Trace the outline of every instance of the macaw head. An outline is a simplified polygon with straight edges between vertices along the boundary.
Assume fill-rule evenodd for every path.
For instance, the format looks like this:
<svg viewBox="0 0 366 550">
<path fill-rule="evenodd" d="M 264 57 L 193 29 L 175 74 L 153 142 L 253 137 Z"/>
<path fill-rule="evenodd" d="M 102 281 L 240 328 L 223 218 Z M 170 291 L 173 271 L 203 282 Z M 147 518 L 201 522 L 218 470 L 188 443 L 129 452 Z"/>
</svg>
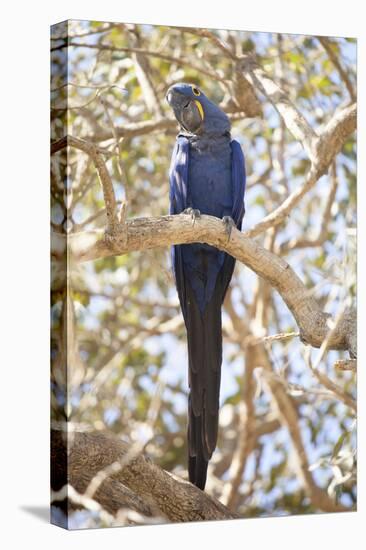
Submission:
<svg viewBox="0 0 366 550">
<path fill-rule="evenodd" d="M 184 131 L 194 135 L 215 134 L 221 135 L 230 132 L 230 122 L 227 116 L 217 105 L 210 101 L 200 89 L 193 84 L 179 83 L 171 86 L 168 90 L 166 96 L 167 101 L 172 108 L 176 118 Z"/>
</svg>

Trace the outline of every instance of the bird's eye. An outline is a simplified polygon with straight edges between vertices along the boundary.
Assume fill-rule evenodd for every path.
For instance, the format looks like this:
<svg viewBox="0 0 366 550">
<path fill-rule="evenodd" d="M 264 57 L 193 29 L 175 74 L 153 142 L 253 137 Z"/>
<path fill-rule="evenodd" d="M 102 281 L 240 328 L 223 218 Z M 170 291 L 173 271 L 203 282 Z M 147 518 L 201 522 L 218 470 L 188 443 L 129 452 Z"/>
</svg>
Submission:
<svg viewBox="0 0 366 550">
<path fill-rule="evenodd" d="M 201 93 L 199 89 L 195 87 L 192 87 L 192 91 L 194 95 L 199 96 L 201 95 Z"/>
</svg>

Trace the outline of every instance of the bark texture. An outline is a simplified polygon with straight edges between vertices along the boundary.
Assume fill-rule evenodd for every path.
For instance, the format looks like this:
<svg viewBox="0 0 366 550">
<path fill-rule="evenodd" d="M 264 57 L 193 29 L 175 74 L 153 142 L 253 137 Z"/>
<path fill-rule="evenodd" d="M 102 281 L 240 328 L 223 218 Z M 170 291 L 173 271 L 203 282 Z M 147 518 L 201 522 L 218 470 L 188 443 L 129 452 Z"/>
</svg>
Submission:
<svg viewBox="0 0 366 550">
<path fill-rule="evenodd" d="M 92 496 L 108 513 L 115 514 L 122 508 L 130 508 L 147 516 L 157 515 L 173 522 L 182 522 L 203 520 L 233 519 L 239 516 L 231 512 L 217 500 L 188 482 L 154 464 L 144 454 L 131 452 L 131 446 L 112 434 L 97 432 L 75 432 L 67 433 L 52 429 L 51 434 L 52 459 L 57 467 L 53 469 L 52 490 L 59 491 L 67 482 L 80 494 L 85 493 L 90 483 L 101 471 L 114 465 L 114 470 L 100 484 Z M 66 446 L 66 434 L 69 440 Z M 68 474 L 65 470 L 67 465 Z"/>
<path fill-rule="evenodd" d="M 107 235 L 103 232 L 88 232 L 72 236 L 68 239 L 74 261 L 87 261 L 109 256 L 125 254 L 132 251 L 143 250 L 183 243 L 204 242 L 227 252 L 243 263 L 278 291 L 298 324 L 302 341 L 317 348 L 321 346 L 324 340 L 328 337 L 327 349 L 348 350 L 352 357 L 356 356 L 357 343 L 356 314 L 354 310 L 346 310 L 334 329 L 330 315 L 323 311 L 309 290 L 285 260 L 259 245 L 255 240 L 244 235 L 234 228 L 229 240 L 222 221 L 211 216 L 203 215 L 192 224 L 191 216 L 182 215 L 130 219 L 115 235 Z M 66 242 L 66 238 L 53 239 L 55 245 L 54 254 L 62 256 Z"/>
</svg>

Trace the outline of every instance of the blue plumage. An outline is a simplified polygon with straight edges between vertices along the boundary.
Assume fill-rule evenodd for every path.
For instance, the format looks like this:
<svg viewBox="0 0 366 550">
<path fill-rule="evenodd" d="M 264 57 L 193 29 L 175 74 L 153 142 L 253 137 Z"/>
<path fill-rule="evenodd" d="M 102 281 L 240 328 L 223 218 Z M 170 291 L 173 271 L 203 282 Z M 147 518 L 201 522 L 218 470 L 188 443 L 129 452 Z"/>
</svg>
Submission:
<svg viewBox="0 0 366 550">
<path fill-rule="evenodd" d="M 172 247 L 172 257 L 177 289 L 187 331 L 189 363 L 189 382 L 190 386 L 188 431 L 189 449 L 189 476 L 191 481 L 203 489 L 205 485 L 208 461 L 216 446 L 218 423 L 220 374 L 222 357 L 221 308 L 235 265 L 234 258 L 207 244 L 197 243 Z M 167 98 L 181 127 L 173 153 L 170 171 L 170 214 L 178 214 L 188 209 L 225 219 L 231 218 L 240 231 L 244 212 L 245 170 L 244 158 L 240 145 L 230 137 L 230 123 L 228 117 L 197 88 L 188 84 L 177 84 L 168 89 Z"/>
</svg>

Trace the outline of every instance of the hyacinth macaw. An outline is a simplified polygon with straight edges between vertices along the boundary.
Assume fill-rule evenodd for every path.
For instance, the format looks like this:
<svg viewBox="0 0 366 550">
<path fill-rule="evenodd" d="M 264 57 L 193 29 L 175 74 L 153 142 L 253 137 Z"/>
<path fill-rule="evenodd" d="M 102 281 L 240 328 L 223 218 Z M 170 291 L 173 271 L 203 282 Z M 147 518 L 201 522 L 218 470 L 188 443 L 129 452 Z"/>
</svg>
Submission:
<svg viewBox="0 0 366 550">
<path fill-rule="evenodd" d="M 187 332 L 189 371 L 188 434 L 188 468 L 190 481 L 203 490 L 206 482 L 208 462 L 216 446 L 218 431 L 219 399 L 222 353 L 221 307 L 234 270 L 235 258 L 209 245 L 198 243 L 172 246 L 172 258 L 176 285 Z M 205 96 L 203 92 L 194 85 L 180 83 L 169 87 L 166 97 L 181 128 L 173 152 L 170 170 L 170 214 L 186 213 L 192 217 L 193 222 L 201 213 L 221 218 L 229 234 L 234 225 L 240 230 L 244 214 L 245 168 L 244 158 L 240 144 L 230 137 L 231 124 L 226 114 Z"/>
</svg>

